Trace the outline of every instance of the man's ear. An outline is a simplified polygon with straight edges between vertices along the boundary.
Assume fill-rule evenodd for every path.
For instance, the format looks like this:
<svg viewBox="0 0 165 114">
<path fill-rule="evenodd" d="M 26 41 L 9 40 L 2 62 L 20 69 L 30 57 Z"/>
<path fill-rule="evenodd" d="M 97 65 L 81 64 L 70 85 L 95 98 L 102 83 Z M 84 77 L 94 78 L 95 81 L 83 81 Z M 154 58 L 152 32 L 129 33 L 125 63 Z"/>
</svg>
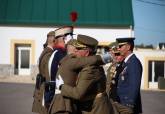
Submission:
<svg viewBox="0 0 165 114">
<path fill-rule="evenodd" d="M 129 51 L 131 47 L 131 45 L 127 44 L 127 51 Z"/>
<path fill-rule="evenodd" d="M 91 50 L 87 49 L 85 55 L 85 56 L 89 56 L 90 55 L 90 51 Z"/>
</svg>

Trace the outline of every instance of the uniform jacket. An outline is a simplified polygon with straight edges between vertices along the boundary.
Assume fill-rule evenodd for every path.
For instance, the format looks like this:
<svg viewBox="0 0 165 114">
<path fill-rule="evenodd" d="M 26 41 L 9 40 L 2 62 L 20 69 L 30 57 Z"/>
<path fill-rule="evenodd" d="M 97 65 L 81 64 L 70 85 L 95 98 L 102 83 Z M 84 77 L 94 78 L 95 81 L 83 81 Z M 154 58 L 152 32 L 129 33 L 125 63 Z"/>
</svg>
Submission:
<svg viewBox="0 0 165 114">
<path fill-rule="evenodd" d="M 141 113 L 142 111 L 141 102 L 140 89 L 141 83 L 142 71 L 142 67 L 141 63 L 137 57 L 133 54 L 124 65 L 123 67 L 124 67 L 122 71 L 119 75 L 117 90 L 117 94 L 118 94 L 120 100 L 119 102 L 124 105 L 127 106 L 134 106 L 134 113 Z"/>
<path fill-rule="evenodd" d="M 112 83 L 116 83 L 117 82 L 112 82 L 115 77 L 117 70 L 116 72 L 117 63 L 112 63 L 109 67 L 107 71 L 107 76 L 106 87 L 106 91 L 109 98 L 112 87 Z"/>
<path fill-rule="evenodd" d="M 64 84 L 62 87 L 61 91 L 63 96 L 66 96 L 75 99 L 79 101 L 78 105 L 83 114 L 109 114 L 110 112 L 109 104 L 107 95 L 105 94 L 106 82 L 106 76 L 105 76 L 103 68 L 99 66 L 94 66 L 94 65 L 92 66 L 88 66 L 82 69 L 79 73 L 77 81 L 76 86 L 74 87 Z"/>
<path fill-rule="evenodd" d="M 55 80 L 56 74 L 58 70 L 60 60 L 65 56 L 66 56 L 66 50 L 62 48 L 55 48 L 56 53 L 54 55 L 51 65 L 51 80 Z"/>
<path fill-rule="evenodd" d="M 122 62 L 118 63 L 115 63 L 111 65 L 110 66 L 107 71 L 107 77 L 106 90 L 107 94 L 109 97 L 110 98 L 114 100 L 112 101 L 117 101 L 118 100 L 117 91 L 118 77 L 118 76 L 121 72 L 123 68 L 122 67 Z"/>
<path fill-rule="evenodd" d="M 39 59 L 39 73 L 41 73 L 44 78 L 45 76 L 45 78 L 47 81 L 50 80 L 48 69 L 48 62 L 50 57 L 53 52 L 53 50 L 51 48 L 47 47 L 42 51 L 42 52 Z M 34 94 L 34 100 L 32 108 L 32 112 L 36 112 L 41 114 L 45 114 L 46 113 L 46 109 L 42 106 L 42 101 L 44 89 L 45 88 L 43 83 L 38 91 L 38 89 L 35 89 Z"/>
<path fill-rule="evenodd" d="M 60 61 L 60 65 L 58 70 L 57 75 L 60 75 L 64 81 L 64 83 L 73 87 L 76 86 L 76 81 L 78 76 L 78 72 L 84 67 L 86 66 L 96 64 L 94 65 L 100 64 L 104 64 L 100 56 L 93 56 L 77 58 L 73 55 L 71 54 L 66 56 Z M 56 94 L 58 95 L 55 95 L 51 105 L 50 112 L 53 114 L 58 112 L 63 111 L 71 112 L 73 114 L 77 114 L 73 107 L 73 100 L 69 99 L 71 98 L 64 97 L 60 94 Z"/>
</svg>

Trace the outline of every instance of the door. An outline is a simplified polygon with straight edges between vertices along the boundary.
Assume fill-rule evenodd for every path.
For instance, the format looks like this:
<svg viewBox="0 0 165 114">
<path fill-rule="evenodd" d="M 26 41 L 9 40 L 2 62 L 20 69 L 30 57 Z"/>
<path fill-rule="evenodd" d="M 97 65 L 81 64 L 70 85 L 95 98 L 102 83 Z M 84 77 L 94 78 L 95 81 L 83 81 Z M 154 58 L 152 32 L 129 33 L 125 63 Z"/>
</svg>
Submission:
<svg viewBox="0 0 165 114">
<path fill-rule="evenodd" d="M 30 57 L 31 53 L 30 55 L 31 51 L 31 48 L 29 47 L 17 47 L 18 50 L 17 51 L 18 56 L 17 54 L 18 59 L 17 57 L 18 63 L 18 75 L 30 75 Z"/>
<path fill-rule="evenodd" d="M 165 62 L 163 61 L 158 61 L 154 60 L 156 61 L 149 61 L 149 88 L 156 89 L 158 88 L 158 78 L 160 77 L 164 77 L 165 73 Z"/>
</svg>

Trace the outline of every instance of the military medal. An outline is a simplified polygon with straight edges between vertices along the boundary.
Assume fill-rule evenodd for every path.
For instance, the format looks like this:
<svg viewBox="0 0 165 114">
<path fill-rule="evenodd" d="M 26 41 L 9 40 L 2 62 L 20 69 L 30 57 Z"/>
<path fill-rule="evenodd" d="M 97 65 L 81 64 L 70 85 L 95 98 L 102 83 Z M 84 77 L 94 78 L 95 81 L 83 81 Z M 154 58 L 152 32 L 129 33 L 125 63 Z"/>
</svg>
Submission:
<svg viewBox="0 0 165 114">
<path fill-rule="evenodd" d="M 115 80 L 112 80 L 112 84 L 115 84 Z"/>
<path fill-rule="evenodd" d="M 121 79 L 122 80 L 124 81 L 124 76 L 122 74 Z"/>
</svg>

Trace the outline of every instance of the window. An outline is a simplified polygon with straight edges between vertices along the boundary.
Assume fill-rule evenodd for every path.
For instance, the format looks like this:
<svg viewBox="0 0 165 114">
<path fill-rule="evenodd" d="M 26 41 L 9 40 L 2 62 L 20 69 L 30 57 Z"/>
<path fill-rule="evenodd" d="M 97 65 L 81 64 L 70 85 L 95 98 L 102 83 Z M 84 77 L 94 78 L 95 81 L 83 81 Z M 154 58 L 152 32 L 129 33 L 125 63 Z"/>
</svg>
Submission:
<svg viewBox="0 0 165 114">
<path fill-rule="evenodd" d="M 165 61 L 149 61 L 148 65 L 149 67 L 149 71 L 148 69 L 149 73 L 148 72 L 149 75 L 149 82 L 157 82 L 158 81 L 158 77 L 165 77 Z"/>
</svg>

